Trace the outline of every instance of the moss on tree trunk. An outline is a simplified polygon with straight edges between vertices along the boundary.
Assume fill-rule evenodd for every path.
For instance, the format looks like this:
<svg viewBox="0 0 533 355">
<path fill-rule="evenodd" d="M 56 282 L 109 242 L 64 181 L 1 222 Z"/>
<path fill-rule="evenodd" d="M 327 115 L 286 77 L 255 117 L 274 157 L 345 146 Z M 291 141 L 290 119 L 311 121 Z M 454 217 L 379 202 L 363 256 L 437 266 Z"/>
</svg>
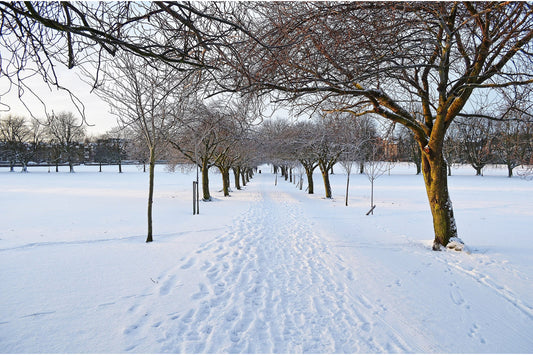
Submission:
<svg viewBox="0 0 533 355">
<path fill-rule="evenodd" d="M 458 237 L 452 204 L 449 194 L 447 180 L 447 167 L 442 154 L 435 154 L 432 152 L 427 153 L 425 152 L 422 157 L 422 170 L 424 178 L 426 190 L 433 219 L 434 230 L 435 236 L 433 246 L 433 250 L 440 250 L 440 246 L 447 246 L 451 239 Z"/>
<path fill-rule="evenodd" d="M 325 197 L 327 198 L 331 198 L 332 196 L 332 192 L 329 177 L 329 170 L 327 167 L 320 165 L 320 169 L 322 174 L 324 184 L 325 192 Z"/>
</svg>

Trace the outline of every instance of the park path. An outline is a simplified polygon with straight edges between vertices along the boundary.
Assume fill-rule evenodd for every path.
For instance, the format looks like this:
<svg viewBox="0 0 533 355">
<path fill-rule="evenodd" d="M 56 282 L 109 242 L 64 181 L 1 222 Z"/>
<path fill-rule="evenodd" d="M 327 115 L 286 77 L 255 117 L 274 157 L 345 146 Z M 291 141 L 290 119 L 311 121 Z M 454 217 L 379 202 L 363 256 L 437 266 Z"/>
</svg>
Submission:
<svg viewBox="0 0 533 355">
<path fill-rule="evenodd" d="M 156 335 L 160 349 L 147 349 L 153 352 L 218 353 L 346 353 L 407 352 L 412 351 L 394 329 L 376 319 L 376 315 L 384 310 L 374 306 L 357 292 L 353 272 L 340 255 L 333 253 L 302 207 L 302 203 L 295 199 L 289 190 L 276 188 L 264 174 L 254 177 L 253 200 L 247 212 L 235 218 L 226 231 L 201 246 L 191 255 L 183 259 L 159 278 L 154 290 L 134 303 L 129 310 L 134 316 L 130 325 L 125 328 L 125 351 L 141 351 L 144 337 Z M 152 305 L 181 304 L 176 311 L 154 312 Z"/>
</svg>

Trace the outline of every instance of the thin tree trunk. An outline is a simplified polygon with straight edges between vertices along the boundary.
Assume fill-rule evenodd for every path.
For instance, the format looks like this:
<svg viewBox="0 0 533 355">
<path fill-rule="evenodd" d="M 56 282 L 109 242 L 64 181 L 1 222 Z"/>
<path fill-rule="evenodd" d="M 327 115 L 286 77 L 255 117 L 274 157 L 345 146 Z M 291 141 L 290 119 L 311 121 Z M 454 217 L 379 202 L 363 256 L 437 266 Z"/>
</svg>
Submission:
<svg viewBox="0 0 533 355">
<path fill-rule="evenodd" d="M 452 238 L 458 238 L 457 230 L 453 210 L 452 203 L 449 194 L 447 183 L 447 169 L 445 161 L 442 154 L 437 154 L 431 153 L 424 153 L 422 159 L 422 169 L 428 198 L 430 207 L 432 213 L 435 237 L 433 246 L 433 250 L 440 250 L 440 246 L 447 246 Z"/>
<path fill-rule="evenodd" d="M 346 192 L 345 202 L 345 206 L 348 206 L 348 201 L 349 189 L 350 173 L 350 169 L 348 169 L 347 174 Z"/>
<path fill-rule="evenodd" d="M 148 207 L 147 211 L 148 223 L 148 230 L 146 242 L 153 242 L 152 227 L 152 211 L 153 203 L 154 181 L 155 159 L 155 150 L 152 146 L 150 149 L 149 172 L 149 184 Z"/>
<path fill-rule="evenodd" d="M 372 178 L 370 179 L 371 185 L 371 195 L 370 214 L 373 215 L 374 199 L 374 178 Z"/>
<path fill-rule="evenodd" d="M 513 175 L 513 169 L 512 165 L 508 164 L 507 166 L 508 170 L 508 176 L 510 179 Z"/>
</svg>

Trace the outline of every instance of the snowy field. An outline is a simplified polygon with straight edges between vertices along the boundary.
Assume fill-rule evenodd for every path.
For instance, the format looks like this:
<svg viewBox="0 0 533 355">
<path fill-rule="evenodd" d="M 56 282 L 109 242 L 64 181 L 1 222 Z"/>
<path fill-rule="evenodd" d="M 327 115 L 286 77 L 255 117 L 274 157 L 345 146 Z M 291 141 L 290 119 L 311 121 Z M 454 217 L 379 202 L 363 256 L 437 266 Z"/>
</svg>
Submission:
<svg viewBox="0 0 533 355">
<path fill-rule="evenodd" d="M 221 175 L 211 174 L 213 201 L 200 204 L 200 215 L 192 216 L 191 195 L 193 172 L 167 172 L 162 165 L 157 167 L 154 212 L 154 243 L 145 244 L 148 175 L 133 166 L 125 167 L 126 172 L 118 175 L 117 168 L 77 167 L 76 173 L 47 173 L 47 168 L 31 168 L 26 175 L 0 167 L 0 353 L 469 353 L 533 353 L 533 181 L 506 177 L 504 169 L 486 169 L 484 177 L 476 177 L 471 167 L 455 169 L 449 181 L 459 232 L 471 252 L 431 252 L 432 224 L 421 176 L 414 175 L 414 166 L 398 165 L 387 175 L 380 177 L 375 184 L 376 214 L 368 217 L 370 185 L 365 175 L 352 175 L 349 207 L 344 206 L 345 175 L 339 165 L 332 177 L 334 199 L 324 200 L 320 174 L 315 173 L 315 195 L 309 195 L 279 178 L 277 186 L 270 168 L 264 165 L 248 186 L 225 199 L 221 194 Z"/>
</svg>

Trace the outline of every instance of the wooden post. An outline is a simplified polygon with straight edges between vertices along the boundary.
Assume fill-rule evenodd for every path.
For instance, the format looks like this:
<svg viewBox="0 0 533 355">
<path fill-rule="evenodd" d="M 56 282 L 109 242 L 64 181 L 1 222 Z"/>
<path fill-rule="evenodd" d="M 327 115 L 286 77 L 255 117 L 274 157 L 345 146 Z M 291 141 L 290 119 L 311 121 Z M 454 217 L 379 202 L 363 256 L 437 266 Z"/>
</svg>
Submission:
<svg viewBox="0 0 533 355">
<path fill-rule="evenodd" d="M 367 217 L 369 214 L 373 214 L 373 210 L 375 209 L 376 205 L 372 206 L 372 208 L 366 213 Z"/>
<path fill-rule="evenodd" d="M 197 189 L 197 185 L 196 181 L 193 181 L 193 215 L 197 214 L 196 213 L 196 203 Z"/>
<path fill-rule="evenodd" d="M 196 183 L 196 214 L 199 214 L 199 184 L 197 180 Z"/>
</svg>

